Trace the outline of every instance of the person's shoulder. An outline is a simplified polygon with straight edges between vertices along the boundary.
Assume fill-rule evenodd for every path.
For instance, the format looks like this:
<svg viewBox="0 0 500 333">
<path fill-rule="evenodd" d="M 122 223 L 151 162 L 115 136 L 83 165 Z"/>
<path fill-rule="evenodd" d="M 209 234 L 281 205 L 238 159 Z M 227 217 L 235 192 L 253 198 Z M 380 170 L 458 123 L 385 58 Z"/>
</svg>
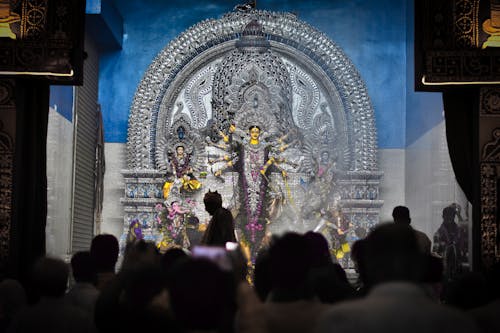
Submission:
<svg viewBox="0 0 500 333">
<path fill-rule="evenodd" d="M 418 237 L 422 239 L 427 240 L 430 242 L 430 240 L 429 236 L 425 233 L 419 230 L 414 229 L 417 236 Z"/>
<path fill-rule="evenodd" d="M 356 332 L 359 327 L 357 327 L 357 319 L 364 317 L 363 310 L 365 309 L 363 299 L 347 301 L 333 305 L 331 305 L 320 315 L 315 328 L 315 333 L 325 333 L 334 331 L 337 332 Z"/>
<path fill-rule="evenodd" d="M 433 311 L 435 318 L 432 320 L 439 322 L 439 326 L 444 328 L 443 332 L 444 331 L 451 331 L 456 333 L 461 332 L 473 333 L 478 332 L 478 328 L 471 315 L 467 315 L 462 311 L 458 309 L 443 305 L 439 304 L 434 304 L 435 308 Z"/>
<path fill-rule="evenodd" d="M 437 230 L 436 229 L 435 235 L 439 235 L 445 232 L 446 232 L 446 225 L 445 227 L 444 223 L 445 222 L 441 223 Z"/>
<path fill-rule="evenodd" d="M 364 308 L 366 302 L 367 302 L 366 298 L 361 298 L 355 299 L 345 301 L 331 305 L 325 307 L 322 317 L 324 319 L 341 317 L 353 313 L 361 308 Z"/>
</svg>

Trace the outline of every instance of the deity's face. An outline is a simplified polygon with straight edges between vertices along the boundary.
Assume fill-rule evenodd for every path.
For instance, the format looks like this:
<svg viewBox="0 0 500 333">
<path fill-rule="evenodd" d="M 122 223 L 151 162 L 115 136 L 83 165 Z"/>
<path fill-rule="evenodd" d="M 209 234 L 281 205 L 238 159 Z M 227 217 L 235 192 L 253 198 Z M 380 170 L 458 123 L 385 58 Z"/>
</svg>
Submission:
<svg viewBox="0 0 500 333">
<path fill-rule="evenodd" d="M 251 127 L 249 132 L 250 134 L 250 138 L 253 140 L 258 140 L 260 135 L 260 130 L 259 128 L 254 126 L 255 127 Z"/>
<path fill-rule="evenodd" d="M 320 161 L 321 159 L 321 163 L 328 163 L 329 161 L 329 156 L 328 152 L 322 152 L 321 154 Z"/>
<path fill-rule="evenodd" d="M 176 149 L 177 156 L 181 156 L 181 158 L 184 154 L 184 147 L 180 146 L 179 145 Z"/>
</svg>

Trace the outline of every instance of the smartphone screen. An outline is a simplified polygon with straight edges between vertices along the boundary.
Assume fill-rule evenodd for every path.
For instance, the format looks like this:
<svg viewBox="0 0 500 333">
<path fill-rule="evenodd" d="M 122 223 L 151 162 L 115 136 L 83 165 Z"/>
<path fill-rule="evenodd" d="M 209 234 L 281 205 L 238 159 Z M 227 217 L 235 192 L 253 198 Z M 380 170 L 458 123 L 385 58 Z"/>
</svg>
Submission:
<svg viewBox="0 0 500 333">
<path fill-rule="evenodd" d="M 227 271 L 231 271 L 232 267 L 231 259 L 228 254 L 228 250 L 226 250 L 226 247 L 218 246 L 195 246 L 192 250 L 192 256 L 196 258 L 204 258 L 209 260 L 217 264 L 220 269 Z"/>
<path fill-rule="evenodd" d="M 239 243 L 233 242 L 226 242 L 225 247 L 226 250 L 229 251 L 234 251 L 238 249 Z"/>
</svg>

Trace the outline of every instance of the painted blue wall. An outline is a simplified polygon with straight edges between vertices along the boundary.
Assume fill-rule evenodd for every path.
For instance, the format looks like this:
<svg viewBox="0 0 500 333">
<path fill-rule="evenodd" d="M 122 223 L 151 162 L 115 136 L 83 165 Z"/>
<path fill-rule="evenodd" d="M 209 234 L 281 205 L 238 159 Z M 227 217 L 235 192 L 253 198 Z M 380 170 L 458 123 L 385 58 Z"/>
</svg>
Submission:
<svg viewBox="0 0 500 333">
<path fill-rule="evenodd" d="M 319 1 L 287 0 L 259 0 L 257 4 L 259 9 L 295 12 L 298 17 L 324 32 L 345 51 L 359 71 L 365 82 L 374 107 L 378 132 L 380 148 L 403 148 L 407 145 L 406 118 L 407 98 L 413 98 L 413 94 L 407 95 L 407 15 L 412 15 L 412 7 L 407 1 L 395 0 L 352 0 L 348 1 L 332 0 Z M 240 1 L 229 0 L 209 1 L 190 0 L 176 1 L 151 0 L 143 1 L 119 0 L 114 4 L 123 17 L 124 27 L 123 50 L 103 54 L 100 61 L 100 80 L 99 101 L 102 107 L 106 142 L 126 142 L 128 115 L 135 91 L 144 73 L 155 57 L 170 41 L 187 28 L 206 18 L 217 18 L 229 11 Z M 420 131 L 408 130 L 412 138 Z M 415 105 L 412 109 L 419 111 L 421 105 Z"/>
<path fill-rule="evenodd" d="M 73 110 L 73 104 L 74 88 L 71 86 L 50 86 L 49 106 L 53 108 L 60 114 L 69 121 L 72 122 Z"/>
<path fill-rule="evenodd" d="M 413 0 L 407 0 L 408 5 L 407 20 L 407 68 L 406 91 L 406 147 L 413 143 L 426 132 L 431 129 L 437 124 L 443 120 L 443 112 L 442 93 L 415 92 L 414 85 L 415 80 L 414 61 L 414 23 Z"/>
</svg>

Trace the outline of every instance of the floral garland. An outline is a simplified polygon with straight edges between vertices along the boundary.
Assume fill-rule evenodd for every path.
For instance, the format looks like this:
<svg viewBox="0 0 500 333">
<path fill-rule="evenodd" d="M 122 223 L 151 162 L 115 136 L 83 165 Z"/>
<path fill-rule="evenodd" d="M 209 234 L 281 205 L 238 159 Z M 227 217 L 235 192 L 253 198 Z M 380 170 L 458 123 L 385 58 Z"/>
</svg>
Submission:
<svg viewBox="0 0 500 333">
<path fill-rule="evenodd" d="M 255 244 L 256 240 L 256 233 L 264 229 L 263 225 L 259 223 L 259 219 L 262 211 L 262 207 L 265 195 L 266 187 L 267 183 L 264 177 L 260 176 L 260 167 L 257 171 L 259 174 L 260 179 L 259 190 L 259 196 L 257 205 L 254 211 L 250 206 L 249 197 L 248 191 L 249 189 L 248 183 L 245 172 L 242 172 L 242 186 L 244 193 L 244 203 L 247 215 L 248 222 L 244 228 L 250 232 L 250 241 Z M 244 151 L 242 151 L 243 159 L 244 162 Z M 243 163 L 242 167 L 245 168 L 244 163 Z M 250 170 L 251 172 L 255 170 Z"/>
<path fill-rule="evenodd" d="M 248 195 L 245 195 L 244 202 L 247 214 L 248 220 L 249 222 L 245 225 L 246 230 L 250 231 L 251 235 L 251 240 L 254 244 L 256 241 L 256 231 L 263 231 L 263 225 L 258 222 L 262 209 L 262 205 L 265 193 L 265 180 L 261 180 L 260 185 L 259 202 L 254 212 L 250 207 L 250 203 L 249 202 Z M 248 189 L 248 185 L 246 181 L 246 177 L 244 176 L 242 178 L 243 189 L 246 193 Z"/>
<path fill-rule="evenodd" d="M 176 239 L 182 235 L 184 227 L 183 223 L 179 224 L 179 226 L 175 226 L 174 219 L 177 215 L 175 211 L 171 211 L 169 212 L 164 204 L 159 203 L 155 206 L 155 210 L 157 213 L 155 220 L 158 228 L 162 237 L 158 247 L 165 248 L 171 247 L 176 245 Z"/>
</svg>

